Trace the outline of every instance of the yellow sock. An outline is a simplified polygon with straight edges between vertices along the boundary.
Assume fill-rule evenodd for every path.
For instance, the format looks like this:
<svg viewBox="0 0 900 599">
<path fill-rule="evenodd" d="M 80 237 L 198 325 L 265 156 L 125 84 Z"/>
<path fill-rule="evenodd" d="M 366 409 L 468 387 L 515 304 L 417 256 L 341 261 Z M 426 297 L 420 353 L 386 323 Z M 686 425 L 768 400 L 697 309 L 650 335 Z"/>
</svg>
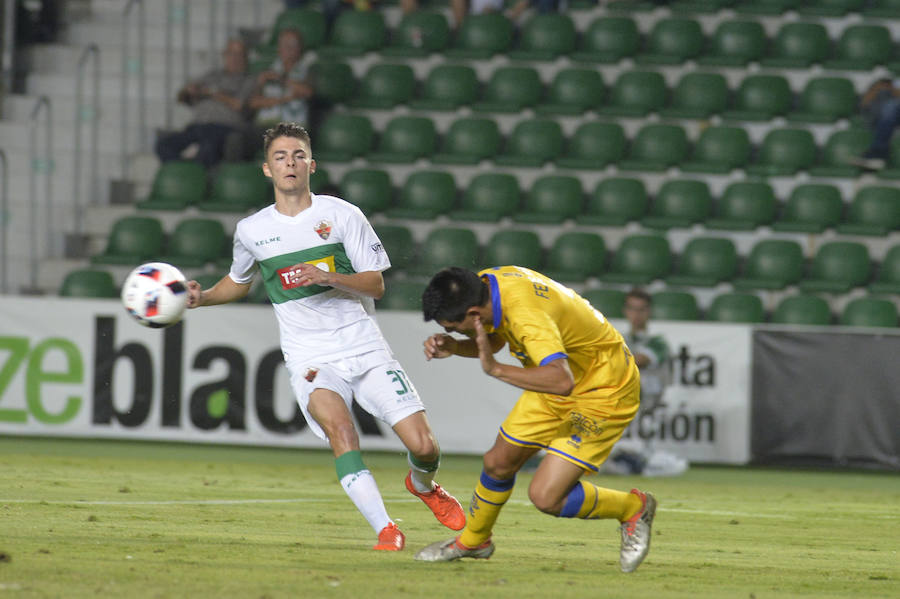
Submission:
<svg viewBox="0 0 900 599">
<path fill-rule="evenodd" d="M 495 480 L 482 471 L 480 480 L 474 492 L 468 511 L 467 523 L 459 538 L 459 542 L 468 547 L 477 547 L 489 539 L 492 533 L 492 529 L 503 506 L 512 494 L 515 478 L 507 480 Z"/>
<path fill-rule="evenodd" d="M 598 487 L 581 479 L 570 492 L 559 516 L 563 517 L 587 519 L 609 519 L 614 518 L 620 521 L 625 521 L 639 512 L 642 506 L 642 502 L 636 494 Z"/>
</svg>

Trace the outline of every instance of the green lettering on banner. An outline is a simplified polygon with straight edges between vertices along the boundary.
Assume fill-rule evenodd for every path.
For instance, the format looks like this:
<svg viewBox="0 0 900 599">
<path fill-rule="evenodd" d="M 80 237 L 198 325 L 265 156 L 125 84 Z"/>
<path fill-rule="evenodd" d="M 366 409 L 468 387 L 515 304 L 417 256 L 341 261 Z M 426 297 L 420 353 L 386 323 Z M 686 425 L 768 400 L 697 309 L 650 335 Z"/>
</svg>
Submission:
<svg viewBox="0 0 900 599">
<path fill-rule="evenodd" d="M 28 354 L 28 339 L 20 337 L 0 337 L 0 351 L 9 351 L 9 356 L 0 369 L 0 401 L 18 369 Z M 23 423 L 27 421 L 27 413 L 25 409 L 0 408 L 0 421 L 7 422 L 16 422 Z"/>
<path fill-rule="evenodd" d="M 83 362 L 77 347 L 70 341 L 60 338 L 51 338 L 41 342 L 34 348 L 26 370 L 26 399 L 29 410 L 36 419 L 47 424 L 59 424 L 69 421 L 77 414 L 82 402 L 82 398 L 75 396 L 67 397 L 65 405 L 60 413 L 52 414 L 45 410 L 41 395 L 42 385 L 46 383 L 69 383 L 74 384 L 83 382 L 84 371 Z M 52 350 L 59 350 L 65 355 L 67 368 L 61 371 L 50 371 L 44 370 L 43 365 L 45 355 Z"/>
</svg>

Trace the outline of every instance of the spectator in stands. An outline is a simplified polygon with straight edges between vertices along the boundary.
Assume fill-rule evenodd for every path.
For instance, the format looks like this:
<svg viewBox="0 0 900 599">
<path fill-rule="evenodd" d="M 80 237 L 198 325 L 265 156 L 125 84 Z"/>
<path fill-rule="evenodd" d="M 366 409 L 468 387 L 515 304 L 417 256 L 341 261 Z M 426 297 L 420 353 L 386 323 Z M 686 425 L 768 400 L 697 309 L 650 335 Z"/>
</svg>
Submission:
<svg viewBox="0 0 900 599">
<path fill-rule="evenodd" d="M 255 112 L 255 124 L 261 134 L 253 137 L 262 138 L 262 132 L 280 122 L 292 122 L 307 128 L 309 127 L 310 100 L 315 92 L 309 77 L 309 62 L 304 56 L 304 43 L 301 33 L 295 29 L 284 29 L 279 33 L 277 49 L 278 55 L 268 69 L 258 75 L 254 92 L 248 102 L 249 108 Z"/>
<path fill-rule="evenodd" d="M 494 12 L 503 12 L 506 17 L 514 21 L 520 17 L 525 10 L 532 6 L 536 7 L 538 13 L 556 12 L 559 7 L 559 0 L 517 0 L 508 10 L 504 11 L 505 0 L 451 0 L 451 7 L 454 19 L 454 26 L 458 28 L 468 14 L 480 14 Z"/>
<path fill-rule="evenodd" d="M 229 40 L 223 53 L 223 68 L 211 70 L 200 78 L 190 82 L 179 91 L 177 99 L 192 108 L 192 117 L 190 122 L 183 130 L 160 134 L 156 144 L 156 153 L 162 162 L 184 159 L 182 153 L 190 146 L 196 144 L 197 150 L 193 159 L 210 169 L 224 158 L 231 160 L 242 159 L 244 137 L 248 132 L 249 119 L 246 107 L 254 88 L 255 78 L 247 72 L 247 49 L 245 43 L 238 38 Z"/>
<path fill-rule="evenodd" d="M 883 78 L 874 82 L 864 94 L 860 101 L 860 110 L 868 125 L 872 129 L 873 137 L 871 144 L 862 157 L 851 159 L 852 163 L 867 169 L 876 170 L 884 168 L 890 152 L 890 141 L 894 131 L 900 122 L 900 90 L 892 79 Z"/>
</svg>

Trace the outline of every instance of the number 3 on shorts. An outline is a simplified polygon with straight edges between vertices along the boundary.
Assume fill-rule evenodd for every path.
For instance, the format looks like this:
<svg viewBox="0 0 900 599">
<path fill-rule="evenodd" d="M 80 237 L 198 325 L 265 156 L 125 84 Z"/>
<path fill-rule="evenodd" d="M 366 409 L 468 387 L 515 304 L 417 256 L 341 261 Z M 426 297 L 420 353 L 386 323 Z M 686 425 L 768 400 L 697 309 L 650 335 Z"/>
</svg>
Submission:
<svg viewBox="0 0 900 599">
<path fill-rule="evenodd" d="M 397 385 L 398 389 L 395 391 L 397 395 L 404 395 L 408 393 L 411 385 L 408 383 L 408 379 L 403 371 L 399 369 L 385 371 L 391 377 L 391 381 Z"/>
</svg>

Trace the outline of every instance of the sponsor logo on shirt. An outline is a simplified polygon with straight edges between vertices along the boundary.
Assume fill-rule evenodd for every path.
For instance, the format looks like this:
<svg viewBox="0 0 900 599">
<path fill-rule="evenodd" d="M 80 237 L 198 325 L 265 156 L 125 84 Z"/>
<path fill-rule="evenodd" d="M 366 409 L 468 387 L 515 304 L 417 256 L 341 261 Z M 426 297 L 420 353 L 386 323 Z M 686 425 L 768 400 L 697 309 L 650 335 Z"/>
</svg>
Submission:
<svg viewBox="0 0 900 599">
<path fill-rule="evenodd" d="M 275 236 L 277 237 L 273 237 L 266 239 L 258 240 L 255 242 L 255 246 L 264 246 L 273 243 L 282 241 L 280 236 Z"/>
<path fill-rule="evenodd" d="M 380 243 L 375 243 L 370 246 L 373 252 L 377 254 L 380 253 L 384 252 L 384 248 L 382 244 L 379 242 Z"/>
<path fill-rule="evenodd" d="M 316 224 L 314 229 L 317 234 L 324 240 L 328 239 L 332 231 L 333 226 L 331 222 L 327 220 L 322 220 Z"/>
<path fill-rule="evenodd" d="M 301 273 L 300 264 L 282 268 L 276 271 L 283 289 L 287 290 L 296 288 L 301 286 Z M 312 264 L 321 270 L 328 272 L 334 272 L 335 268 L 335 260 L 333 255 L 305 262 L 305 264 Z"/>
</svg>

